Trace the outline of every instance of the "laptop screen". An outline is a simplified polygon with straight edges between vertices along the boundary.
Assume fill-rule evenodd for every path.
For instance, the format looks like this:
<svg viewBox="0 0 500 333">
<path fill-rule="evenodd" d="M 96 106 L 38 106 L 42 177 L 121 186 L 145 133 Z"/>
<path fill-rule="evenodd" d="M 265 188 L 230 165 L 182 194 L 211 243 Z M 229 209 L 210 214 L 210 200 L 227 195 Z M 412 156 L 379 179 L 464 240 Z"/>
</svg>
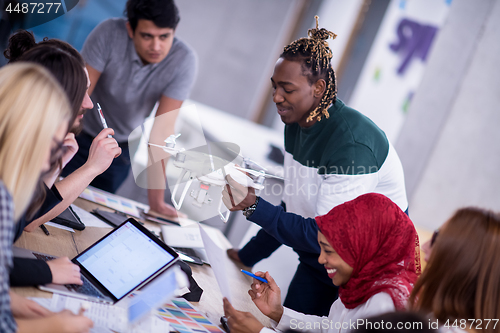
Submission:
<svg viewBox="0 0 500 333">
<path fill-rule="evenodd" d="M 118 299 L 121 298 L 159 270 L 174 260 L 174 256 L 169 253 L 158 244 L 131 223 L 127 221 L 113 232 L 75 259 L 81 265 Z"/>
</svg>

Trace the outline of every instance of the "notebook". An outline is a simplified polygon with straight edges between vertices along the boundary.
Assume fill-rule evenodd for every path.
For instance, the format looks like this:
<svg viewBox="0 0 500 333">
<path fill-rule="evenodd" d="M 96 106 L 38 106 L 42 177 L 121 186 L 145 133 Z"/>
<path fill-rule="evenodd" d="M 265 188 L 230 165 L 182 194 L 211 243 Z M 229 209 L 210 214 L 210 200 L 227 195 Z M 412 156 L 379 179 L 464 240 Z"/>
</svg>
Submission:
<svg viewBox="0 0 500 333">
<path fill-rule="evenodd" d="M 69 207 L 56 217 L 52 219 L 52 222 L 71 228 L 78 230 L 84 230 L 85 228 L 85 224 L 81 221 L 79 217 L 74 211 L 71 206 L 67 206 Z"/>
<path fill-rule="evenodd" d="M 197 225 L 193 225 L 185 227 L 161 225 L 161 235 L 164 242 L 176 250 L 184 253 L 190 256 L 199 258 L 203 262 L 208 264 L 209 263 L 199 229 Z M 210 235 L 212 239 L 217 240 L 217 244 L 221 247 L 223 247 L 218 238 L 217 232 L 212 229 L 207 229 L 207 231 Z"/>
<path fill-rule="evenodd" d="M 95 209 L 90 213 L 92 214 L 98 218 L 105 222 L 114 228 L 120 225 L 126 220 L 127 220 L 127 216 L 123 213 L 117 211 L 113 212 L 111 212 L 99 209 Z"/>
<path fill-rule="evenodd" d="M 38 287 L 43 290 L 88 300 L 114 304 L 155 277 L 176 262 L 179 256 L 173 249 L 163 243 L 135 220 L 131 218 L 102 238 L 72 260 L 72 262 L 80 267 L 83 282 L 83 286 L 77 285 L 62 285 L 50 284 Z"/>
</svg>

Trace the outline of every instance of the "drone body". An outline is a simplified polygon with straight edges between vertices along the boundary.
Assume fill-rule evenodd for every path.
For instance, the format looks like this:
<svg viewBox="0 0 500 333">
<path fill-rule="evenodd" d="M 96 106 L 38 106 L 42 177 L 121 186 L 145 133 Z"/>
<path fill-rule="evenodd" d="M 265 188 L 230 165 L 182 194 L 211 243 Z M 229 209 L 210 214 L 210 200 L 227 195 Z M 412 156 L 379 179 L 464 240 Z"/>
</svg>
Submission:
<svg viewBox="0 0 500 333">
<path fill-rule="evenodd" d="M 173 164 L 177 167 L 183 169 L 177 180 L 172 192 L 171 199 L 174 206 L 178 211 L 181 208 L 188 191 L 193 181 L 197 179 L 200 184 L 199 189 L 190 191 L 190 196 L 195 199 L 192 204 L 201 208 L 204 204 L 211 204 L 213 200 L 209 197 L 208 192 L 211 186 L 215 186 L 222 187 L 226 185 L 226 176 L 229 175 L 237 182 L 246 187 L 252 187 L 258 190 L 262 189 L 264 178 L 268 176 L 278 178 L 274 176 L 268 175 L 261 171 L 242 168 L 231 162 L 240 154 L 233 152 L 240 149 L 235 144 L 229 143 L 220 143 L 214 148 L 215 144 L 204 146 L 189 150 L 175 148 L 176 143 L 175 141 L 181 135 L 172 135 L 165 140 L 165 146 L 158 145 L 149 143 L 149 145 L 161 148 L 166 152 L 173 156 Z M 220 198 L 218 211 L 219 215 L 224 222 L 227 222 L 230 213 L 228 210 L 225 215 L 221 213 L 222 203 L 222 197 Z M 178 199 L 176 199 L 181 182 L 186 182 Z M 248 176 L 246 172 L 256 177 L 256 181 Z M 211 149 L 216 151 L 216 155 L 212 153 Z"/>
</svg>

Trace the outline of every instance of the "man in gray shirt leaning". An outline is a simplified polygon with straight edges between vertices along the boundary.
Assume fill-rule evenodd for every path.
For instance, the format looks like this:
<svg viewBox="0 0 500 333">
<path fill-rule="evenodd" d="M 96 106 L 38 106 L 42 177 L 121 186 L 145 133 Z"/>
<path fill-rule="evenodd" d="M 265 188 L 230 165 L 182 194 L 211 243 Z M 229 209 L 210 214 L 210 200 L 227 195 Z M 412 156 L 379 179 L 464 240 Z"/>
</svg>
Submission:
<svg viewBox="0 0 500 333">
<path fill-rule="evenodd" d="M 150 114 L 155 104 L 159 101 L 150 141 L 164 146 L 163 140 L 173 133 L 178 110 L 188 96 L 194 81 L 197 69 L 197 60 L 194 51 L 182 41 L 174 37 L 176 27 L 180 19 L 177 7 L 172 0 L 128 0 L 126 6 L 127 19 L 116 18 L 107 20 L 101 23 L 90 33 L 83 46 L 82 54 L 87 63 L 91 86 L 88 90 L 93 100 L 101 105 L 107 125 L 115 131 L 115 138 L 122 149 L 122 155 L 114 160 L 109 169 L 94 179 L 91 185 L 114 193 L 126 178 L 130 169 L 130 156 L 128 146 L 128 137 L 135 128 L 141 125 Z M 148 170 L 148 198 L 151 209 L 168 216 L 176 215 L 175 209 L 164 202 L 165 179 L 163 162 L 151 164 L 151 157 L 162 153 L 149 151 L 150 158 Z M 63 171 L 64 176 L 86 163 L 93 138 L 101 131 L 103 126 L 95 106 L 86 116 L 82 132 L 77 138 L 80 150 Z M 162 158 L 153 158 L 157 162 Z"/>
</svg>

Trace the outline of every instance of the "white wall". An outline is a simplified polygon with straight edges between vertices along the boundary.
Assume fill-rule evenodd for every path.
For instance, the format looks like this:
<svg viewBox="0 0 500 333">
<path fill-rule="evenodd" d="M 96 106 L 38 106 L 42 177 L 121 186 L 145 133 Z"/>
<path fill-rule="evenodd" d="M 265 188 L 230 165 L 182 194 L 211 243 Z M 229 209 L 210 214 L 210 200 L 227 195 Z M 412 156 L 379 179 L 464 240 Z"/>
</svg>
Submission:
<svg viewBox="0 0 500 333">
<path fill-rule="evenodd" d="M 430 43 L 431 47 L 426 54 L 432 53 L 432 44 L 448 14 L 449 6 L 448 1 L 438 0 L 426 0 L 412 1 L 392 0 L 388 7 L 381 25 L 352 95 L 347 104 L 366 115 L 378 125 L 386 134 L 391 142 L 395 141 L 404 122 L 409 103 L 419 86 L 426 67 L 426 62 L 419 57 Z M 408 22 L 404 27 L 402 37 L 398 36 L 398 29 L 402 22 Z M 399 51 L 392 50 L 390 45 L 400 45 Z M 406 58 L 410 59 L 404 66 Z M 431 34 L 437 31 L 435 35 Z"/>
<path fill-rule="evenodd" d="M 441 225 L 458 207 L 474 205 L 500 211 L 500 132 L 498 128 L 500 124 L 500 80 L 498 68 L 500 57 L 500 2 L 496 0 L 483 1 L 465 0 L 454 0 L 451 6 L 449 16 L 438 39 L 420 87 L 413 102 L 396 147 L 404 165 L 408 192 L 410 196 L 410 216 L 417 225 L 432 230 Z"/>
<path fill-rule="evenodd" d="M 198 55 L 199 65 L 199 73 L 191 93 L 190 98 L 215 108 L 246 119 L 252 119 L 257 111 L 255 106 L 262 94 L 262 89 L 269 87 L 269 73 L 286 40 L 289 31 L 295 23 L 296 13 L 303 0 L 220 0 L 216 1 L 196 0 L 178 0 L 176 3 L 181 14 L 181 19 L 176 34 L 193 47 Z"/>
</svg>

